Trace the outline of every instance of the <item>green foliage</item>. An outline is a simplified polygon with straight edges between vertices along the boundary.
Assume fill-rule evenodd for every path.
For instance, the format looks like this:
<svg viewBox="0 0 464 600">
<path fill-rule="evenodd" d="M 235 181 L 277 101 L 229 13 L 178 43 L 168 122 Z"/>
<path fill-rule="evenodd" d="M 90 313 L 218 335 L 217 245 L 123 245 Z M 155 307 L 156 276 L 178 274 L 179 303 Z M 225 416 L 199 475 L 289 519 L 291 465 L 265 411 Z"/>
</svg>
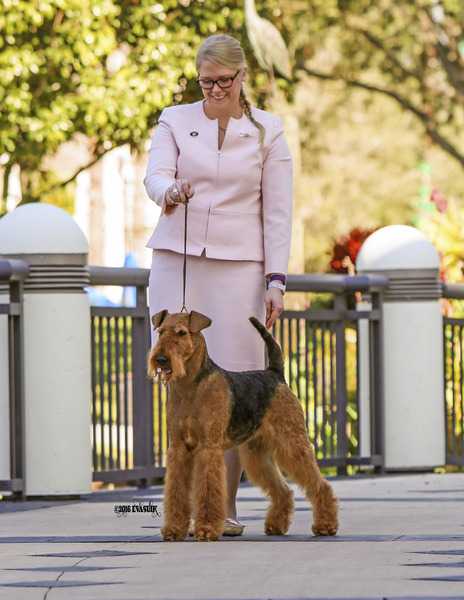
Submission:
<svg viewBox="0 0 464 600">
<path fill-rule="evenodd" d="M 418 195 L 421 179 L 418 166 L 426 154 L 433 167 L 433 184 L 447 196 L 452 192 L 458 198 L 463 196 L 464 138 L 464 3 L 457 1 L 420 0 L 408 3 L 403 0 L 281 0 L 284 29 L 293 31 L 289 44 L 298 79 L 295 106 L 300 126 L 301 152 L 303 173 L 299 183 L 303 218 L 305 222 L 305 270 L 310 272 L 326 270 L 333 241 L 354 227 L 374 228 L 397 222 L 414 223 L 418 212 Z"/>
<path fill-rule="evenodd" d="M 119 145 L 129 144 L 133 150 L 141 151 L 161 109 L 175 102 L 196 100 L 202 95 L 193 81 L 196 75 L 195 54 L 204 37 L 214 33 L 227 32 L 239 38 L 251 59 L 250 88 L 258 78 L 246 37 L 242 2 L 221 0 L 163 0 L 155 3 L 151 0 L 45 0 L 38 2 L 23 0 L 4 0 L 0 12 L 0 154 L 7 157 L 7 163 L 21 166 L 24 202 L 40 199 L 49 188 L 43 163 L 45 157 L 53 155 L 63 143 L 71 140 L 77 132 L 91 139 L 93 160 Z M 264 89 L 266 81 L 260 81 Z"/>
<path fill-rule="evenodd" d="M 394 98 L 404 108 L 420 120 L 430 138 L 464 166 L 464 148 L 462 141 L 464 122 L 463 102 L 464 98 L 464 60 L 463 43 L 464 4 L 453 0 L 438 2 L 434 0 L 421 0 L 409 3 L 402 0 L 383 0 L 377 3 L 366 0 L 341 0 L 327 3 L 312 0 L 308 5 L 307 13 L 298 15 L 302 27 L 306 26 L 307 44 L 303 41 L 298 51 L 299 64 L 302 68 L 316 66 L 318 72 L 342 81 L 363 83 Z"/>
<path fill-rule="evenodd" d="M 462 392 L 464 384 L 463 375 L 463 365 L 464 357 L 463 355 L 462 324 L 445 323 L 444 336 L 444 353 L 445 357 L 444 364 L 445 390 L 446 416 L 446 431 L 447 452 L 455 456 L 464 456 L 464 405 Z"/>
<path fill-rule="evenodd" d="M 461 281 L 463 277 L 464 261 L 464 247 L 463 242 L 464 220 L 464 212 L 461 206 L 455 198 L 449 198 L 446 211 L 441 213 L 437 211 L 430 215 L 428 219 L 421 222 L 421 228 L 427 235 L 431 242 L 435 245 L 441 256 L 442 269 L 447 280 L 453 282 Z"/>
<path fill-rule="evenodd" d="M 423 150 L 423 138 L 415 119 L 384 97 L 377 96 L 367 105 L 368 93 L 359 89 L 348 97 L 337 82 L 328 84 L 317 81 L 307 81 L 298 87 L 296 109 L 300 125 L 301 153 L 303 172 L 300 179 L 301 213 L 305 222 L 305 272 L 327 272 L 335 241 L 346 235 L 354 228 L 370 230 L 394 223 L 410 223 L 415 215 L 420 181 L 418 166 Z M 447 159 L 440 162 L 444 176 L 451 160 Z M 459 172 L 457 165 L 453 171 Z"/>
<path fill-rule="evenodd" d="M 464 249 L 463 240 L 464 220 L 464 213 L 461 204 L 452 196 L 446 200 L 446 209 L 441 211 L 434 210 L 424 214 L 417 225 L 427 236 L 439 253 L 440 259 L 440 275 L 442 280 L 452 283 L 462 283 L 464 272 Z M 442 299 L 444 315 L 463 318 L 464 313 L 464 301 L 456 299 L 448 300 Z"/>
<path fill-rule="evenodd" d="M 295 83 L 277 82 L 293 105 L 300 124 L 303 175 L 299 184 L 307 196 L 302 216 L 307 224 L 307 271 L 325 270 L 332 239 L 355 227 L 371 228 L 398 221 L 412 222 L 415 216 L 424 126 L 430 140 L 455 159 L 462 157 L 464 40 L 463 27 L 464 4 L 457 0 L 405 2 L 401 0 L 384 0 L 374 3 L 364 0 L 256 0 L 258 14 L 274 24 L 285 38 L 295 70 Z M 269 90 L 269 78 L 257 65 L 247 38 L 242 0 L 46 0 L 39 2 L 5 0 L 0 9 L 0 151 L 5 168 L 19 163 L 24 202 L 47 198 L 64 182 L 47 170 L 43 159 L 54 155 L 62 144 L 83 133 L 90 141 L 91 163 L 119 145 L 129 144 L 132 150 L 141 152 L 162 108 L 176 102 L 190 102 L 202 96 L 195 82 L 195 55 L 203 39 L 211 33 L 228 32 L 242 41 L 249 63 L 248 91 L 256 104 L 265 108 Z M 444 165 L 445 188 L 457 179 L 448 177 L 449 165 Z M 349 93 L 353 86 L 368 84 L 371 88 Z M 0 215 L 5 209 L 5 189 L 0 204 Z"/>
</svg>

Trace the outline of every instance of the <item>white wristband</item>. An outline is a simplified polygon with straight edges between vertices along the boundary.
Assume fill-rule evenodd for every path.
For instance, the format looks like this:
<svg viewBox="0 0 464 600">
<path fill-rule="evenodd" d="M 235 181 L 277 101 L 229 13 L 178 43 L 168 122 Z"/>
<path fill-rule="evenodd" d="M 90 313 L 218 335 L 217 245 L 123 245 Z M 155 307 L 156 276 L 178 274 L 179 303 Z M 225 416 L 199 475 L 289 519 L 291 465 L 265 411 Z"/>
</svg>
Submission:
<svg viewBox="0 0 464 600">
<path fill-rule="evenodd" d="M 268 287 L 269 288 L 274 287 L 280 289 L 283 294 L 285 293 L 286 289 L 286 287 L 281 281 L 277 280 L 273 280 L 269 282 Z"/>
</svg>

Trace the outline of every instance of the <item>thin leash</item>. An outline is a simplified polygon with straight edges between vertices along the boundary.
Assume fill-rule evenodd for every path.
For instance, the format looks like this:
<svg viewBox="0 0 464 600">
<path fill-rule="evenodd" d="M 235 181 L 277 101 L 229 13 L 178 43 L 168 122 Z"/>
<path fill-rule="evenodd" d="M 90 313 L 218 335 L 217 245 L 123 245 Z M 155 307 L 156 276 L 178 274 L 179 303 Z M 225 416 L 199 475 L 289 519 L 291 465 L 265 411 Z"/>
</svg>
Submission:
<svg viewBox="0 0 464 600">
<path fill-rule="evenodd" d="M 185 303 L 186 281 L 186 261 L 187 255 L 186 251 L 187 237 L 187 222 L 188 202 L 188 198 L 185 203 L 184 224 L 184 248 L 183 271 L 183 302 L 182 307 L 180 312 L 188 312 Z"/>
</svg>

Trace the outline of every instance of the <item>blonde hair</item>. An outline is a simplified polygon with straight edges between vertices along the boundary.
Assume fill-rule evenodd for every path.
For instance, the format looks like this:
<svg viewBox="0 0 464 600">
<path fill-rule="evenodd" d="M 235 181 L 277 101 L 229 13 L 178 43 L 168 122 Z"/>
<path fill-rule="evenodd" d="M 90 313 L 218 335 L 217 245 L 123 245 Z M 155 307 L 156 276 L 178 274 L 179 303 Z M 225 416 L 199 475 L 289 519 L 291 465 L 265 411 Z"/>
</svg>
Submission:
<svg viewBox="0 0 464 600">
<path fill-rule="evenodd" d="M 247 66 L 244 52 L 239 41 L 235 38 L 226 34 L 216 34 L 207 37 L 201 45 L 197 53 L 196 60 L 196 67 L 198 72 L 203 61 L 206 60 L 233 69 L 239 69 Z M 263 125 L 254 118 L 251 112 L 251 106 L 242 86 L 240 92 L 240 104 L 243 108 L 245 114 L 259 131 L 259 138 L 260 146 L 262 147 L 265 133 L 265 129 Z"/>
</svg>

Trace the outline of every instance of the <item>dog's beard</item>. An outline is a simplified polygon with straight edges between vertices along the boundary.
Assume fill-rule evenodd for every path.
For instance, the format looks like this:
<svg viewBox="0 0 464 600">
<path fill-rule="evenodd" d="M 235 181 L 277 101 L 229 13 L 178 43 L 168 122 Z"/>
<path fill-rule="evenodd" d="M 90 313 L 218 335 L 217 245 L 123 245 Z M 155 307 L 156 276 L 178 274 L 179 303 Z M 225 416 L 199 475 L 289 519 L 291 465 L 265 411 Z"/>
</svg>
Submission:
<svg viewBox="0 0 464 600">
<path fill-rule="evenodd" d="M 183 360 L 176 355 L 173 355 L 170 360 L 171 364 L 171 368 L 170 381 L 173 381 L 177 379 L 185 376 L 186 374 L 185 368 Z"/>
<path fill-rule="evenodd" d="M 152 350 L 149 354 L 147 364 L 147 373 L 150 378 L 156 378 L 157 374 L 157 366 L 153 351 Z"/>
</svg>

